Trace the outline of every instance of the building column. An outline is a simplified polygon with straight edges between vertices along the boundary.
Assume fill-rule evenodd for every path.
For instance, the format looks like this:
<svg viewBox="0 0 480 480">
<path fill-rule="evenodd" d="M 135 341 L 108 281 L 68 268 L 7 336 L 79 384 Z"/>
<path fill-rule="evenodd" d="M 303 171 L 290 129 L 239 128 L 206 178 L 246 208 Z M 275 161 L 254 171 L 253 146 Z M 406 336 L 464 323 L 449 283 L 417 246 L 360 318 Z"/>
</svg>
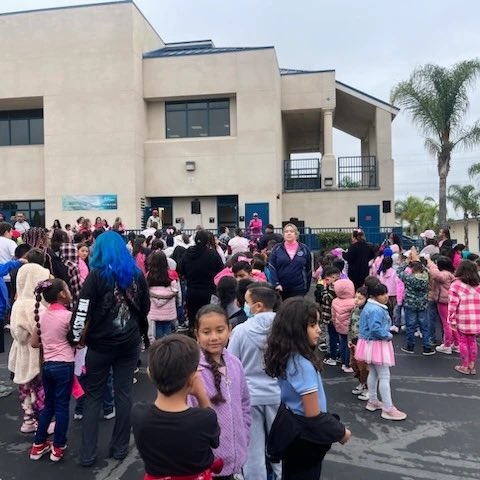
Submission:
<svg viewBox="0 0 480 480">
<path fill-rule="evenodd" d="M 322 188 L 329 188 L 336 187 L 336 159 L 333 153 L 333 110 L 322 110 L 323 122 L 323 150 L 321 170 L 322 180 Z M 331 185 L 326 185 L 325 179 L 331 179 Z"/>
</svg>

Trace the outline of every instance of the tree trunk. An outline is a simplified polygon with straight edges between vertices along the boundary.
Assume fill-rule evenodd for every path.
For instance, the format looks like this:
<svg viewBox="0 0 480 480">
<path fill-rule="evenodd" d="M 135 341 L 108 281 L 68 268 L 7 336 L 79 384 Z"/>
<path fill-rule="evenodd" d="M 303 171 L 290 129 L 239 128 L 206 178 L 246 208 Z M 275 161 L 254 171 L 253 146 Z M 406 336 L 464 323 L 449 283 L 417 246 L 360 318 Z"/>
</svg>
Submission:
<svg viewBox="0 0 480 480">
<path fill-rule="evenodd" d="M 449 162 L 450 158 L 444 154 L 439 154 L 438 157 L 439 188 L 439 224 L 440 228 L 444 228 L 448 227 L 447 222 L 447 190 L 446 185 L 449 168 Z"/>
<path fill-rule="evenodd" d="M 468 215 L 465 211 L 464 216 L 464 243 L 468 251 L 469 237 L 468 239 L 469 230 L 468 219 Z"/>
</svg>

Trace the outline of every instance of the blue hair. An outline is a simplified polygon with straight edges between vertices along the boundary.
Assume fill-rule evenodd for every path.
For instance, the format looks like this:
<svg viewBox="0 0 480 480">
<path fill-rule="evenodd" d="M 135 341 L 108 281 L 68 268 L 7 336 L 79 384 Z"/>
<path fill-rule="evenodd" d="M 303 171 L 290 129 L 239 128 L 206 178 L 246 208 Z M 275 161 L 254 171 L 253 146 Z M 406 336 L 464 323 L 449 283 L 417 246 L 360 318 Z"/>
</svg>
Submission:
<svg viewBox="0 0 480 480">
<path fill-rule="evenodd" d="M 96 269 L 100 271 L 102 277 L 106 279 L 109 283 L 117 282 L 121 288 L 126 289 L 140 272 L 132 256 L 129 252 L 122 237 L 117 232 L 111 231 L 100 234 L 95 243 L 92 257 L 89 263 L 91 269 Z"/>
</svg>

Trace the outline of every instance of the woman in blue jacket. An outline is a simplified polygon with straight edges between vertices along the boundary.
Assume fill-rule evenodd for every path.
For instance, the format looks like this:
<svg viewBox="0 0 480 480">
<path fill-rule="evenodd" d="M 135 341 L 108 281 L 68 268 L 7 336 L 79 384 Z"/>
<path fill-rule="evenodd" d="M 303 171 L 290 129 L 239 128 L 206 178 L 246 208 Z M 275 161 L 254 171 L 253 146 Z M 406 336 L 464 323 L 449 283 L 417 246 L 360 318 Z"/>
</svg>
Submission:
<svg viewBox="0 0 480 480">
<path fill-rule="evenodd" d="M 299 232 L 296 226 L 289 223 L 283 228 L 283 242 L 274 246 L 269 261 L 269 267 L 274 287 L 279 290 L 284 300 L 291 297 L 298 296 L 303 296 L 307 294 L 309 290 L 312 276 L 312 258 L 311 253 L 308 247 L 302 243 L 298 242 Z"/>
</svg>

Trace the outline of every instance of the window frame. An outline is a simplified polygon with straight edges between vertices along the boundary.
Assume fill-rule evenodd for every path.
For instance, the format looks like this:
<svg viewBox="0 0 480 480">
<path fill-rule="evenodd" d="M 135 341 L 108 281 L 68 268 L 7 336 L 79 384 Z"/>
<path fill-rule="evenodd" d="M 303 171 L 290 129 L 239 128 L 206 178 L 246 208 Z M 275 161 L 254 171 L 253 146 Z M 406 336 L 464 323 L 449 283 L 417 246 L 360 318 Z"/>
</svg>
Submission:
<svg viewBox="0 0 480 480">
<path fill-rule="evenodd" d="M 8 143 L 0 143 L 0 147 L 33 145 L 44 145 L 44 113 L 43 109 L 29 109 L 27 110 L 12 110 L 0 111 L 0 121 L 7 121 L 8 135 Z M 28 143 L 12 143 L 12 121 L 17 121 L 20 120 L 27 120 L 27 132 Z M 42 119 L 42 131 L 43 135 L 42 142 L 32 142 L 32 133 L 31 120 Z"/>
<path fill-rule="evenodd" d="M 173 101 L 165 102 L 165 135 L 166 139 L 193 138 L 224 137 L 231 136 L 231 102 L 229 97 L 224 97 L 220 98 Z M 227 111 L 229 120 L 227 133 L 223 135 L 216 134 L 210 135 L 211 129 L 210 125 L 211 123 L 210 115 L 212 111 Z M 187 132 L 185 136 L 170 136 L 168 129 L 168 114 L 174 112 L 183 112 L 185 115 L 185 123 L 183 131 Z M 206 119 L 206 135 L 190 135 L 191 127 L 189 117 L 189 112 L 204 112 Z M 206 103 L 205 107 L 195 108 L 198 104 Z M 220 105 L 223 101 L 227 105 Z"/>
</svg>

